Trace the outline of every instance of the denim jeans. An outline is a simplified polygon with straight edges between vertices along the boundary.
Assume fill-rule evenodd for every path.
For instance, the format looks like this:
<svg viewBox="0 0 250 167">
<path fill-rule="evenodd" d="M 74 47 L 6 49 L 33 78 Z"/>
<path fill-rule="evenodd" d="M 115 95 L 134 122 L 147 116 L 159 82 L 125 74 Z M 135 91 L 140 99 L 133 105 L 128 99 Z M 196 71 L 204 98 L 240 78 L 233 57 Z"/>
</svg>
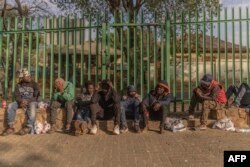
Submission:
<svg viewBox="0 0 250 167">
<path fill-rule="evenodd" d="M 91 122 L 90 117 L 90 111 L 89 107 L 85 107 L 81 108 L 77 109 L 77 110 L 74 115 L 73 120 L 86 121 L 87 123 Z"/>
<path fill-rule="evenodd" d="M 127 127 L 126 114 L 131 115 L 132 115 L 134 119 L 135 125 L 139 125 L 140 116 L 139 107 L 140 102 L 137 99 L 128 97 L 126 100 L 121 102 L 121 126 L 123 127 Z"/>
<path fill-rule="evenodd" d="M 32 102 L 28 104 L 26 112 L 28 119 L 27 123 L 27 127 L 33 127 L 35 122 L 35 118 L 36 112 L 37 102 Z M 7 114 L 7 124 L 9 125 L 13 125 L 15 121 L 16 111 L 18 108 L 18 104 L 17 102 L 13 102 L 8 105 Z"/>
</svg>

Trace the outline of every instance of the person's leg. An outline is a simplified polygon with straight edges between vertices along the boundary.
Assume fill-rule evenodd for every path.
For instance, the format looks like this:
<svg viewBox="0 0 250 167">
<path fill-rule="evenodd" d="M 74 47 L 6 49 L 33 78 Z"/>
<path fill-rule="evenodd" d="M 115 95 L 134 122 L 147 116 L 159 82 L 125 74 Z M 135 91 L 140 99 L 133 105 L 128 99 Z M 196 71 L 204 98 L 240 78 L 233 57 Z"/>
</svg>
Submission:
<svg viewBox="0 0 250 167">
<path fill-rule="evenodd" d="M 27 112 L 28 119 L 27 123 L 27 127 L 33 127 L 35 123 L 36 113 L 37 102 L 32 102 L 28 105 L 27 109 L 26 114 Z"/>
<path fill-rule="evenodd" d="M 50 115 L 51 129 L 47 132 L 50 133 L 54 133 L 52 132 L 56 131 L 56 124 L 57 110 L 58 109 L 61 107 L 61 103 L 57 101 L 52 101 L 50 109 Z"/>
<path fill-rule="evenodd" d="M 189 118 L 191 119 L 195 118 L 194 117 L 195 108 L 198 103 L 202 103 L 204 101 L 198 96 L 197 96 L 195 91 L 193 91 L 193 94 L 191 98 L 190 105 L 188 110 Z M 198 87 L 197 89 L 199 89 Z"/>
<path fill-rule="evenodd" d="M 96 134 L 97 132 L 97 126 L 96 122 L 97 114 L 100 113 L 101 113 L 101 117 L 103 117 L 103 110 L 99 104 L 97 103 L 93 104 L 90 104 L 91 120 L 92 127 L 90 131 L 91 134 Z"/>
<path fill-rule="evenodd" d="M 136 132 L 140 132 L 140 125 L 139 127 L 140 119 L 140 107 L 139 109 L 140 102 L 136 100 L 135 99 L 133 108 L 134 114 L 134 120 L 135 130 Z"/>
<path fill-rule="evenodd" d="M 121 104 L 121 111 L 120 115 L 121 121 L 120 119 L 121 122 L 120 127 L 123 128 L 127 128 L 128 126 L 127 127 L 126 113 L 127 108 L 128 109 L 127 105 L 127 101 L 122 101 Z"/>
<path fill-rule="evenodd" d="M 140 106 L 140 113 L 142 113 L 143 117 L 144 130 L 147 130 L 148 128 L 149 114 L 150 114 L 148 108 L 144 105 L 146 104 L 141 103 Z"/>
<path fill-rule="evenodd" d="M 162 134 L 164 131 L 164 123 L 168 114 L 169 114 L 169 110 L 170 106 L 168 105 L 163 105 L 161 106 L 159 111 L 160 111 L 161 116 L 160 120 L 161 118 L 160 122 L 161 120 L 160 125 L 160 133 Z"/>
<path fill-rule="evenodd" d="M 238 108 L 241 104 L 242 105 L 246 106 L 250 104 L 250 90 L 249 86 L 245 83 L 242 83 L 239 88 L 238 93 L 235 99 L 235 103 Z"/>
<path fill-rule="evenodd" d="M 15 129 L 14 131 L 14 125 L 16 113 L 16 111 L 18 108 L 18 103 L 16 102 L 12 102 L 14 103 L 10 103 L 8 106 L 7 113 L 7 123 L 8 127 L 3 131 L 2 135 L 5 136 L 9 135 L 10 134 L 14 133 Z"/>
<path fill-rule="evenodd" d="M 228 100 L 233 94 L 236 96 L 237 96 L 239 88 L 237 86 L 233 85 L 229 86 L 229 87 L 226 92 L 226 96 Z"/>
<path fill-rule="evenodd" d="M 72 101 L 68 101 L 65 103 L 66 113 L 67 118 L 66 129 L 64 130 L 69 131 L 70 129 L 72 120 L 74 111 L 73 112 L 73 108 L 74 102 Z"/>
</svg>

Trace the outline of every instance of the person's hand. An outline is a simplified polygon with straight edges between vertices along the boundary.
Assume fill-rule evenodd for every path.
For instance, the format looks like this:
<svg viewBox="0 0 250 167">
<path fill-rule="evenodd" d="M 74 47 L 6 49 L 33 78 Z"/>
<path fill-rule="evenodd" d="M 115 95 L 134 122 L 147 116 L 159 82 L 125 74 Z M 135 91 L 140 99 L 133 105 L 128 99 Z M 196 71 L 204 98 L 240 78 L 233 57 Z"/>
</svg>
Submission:
<svg viewBox="0 0 250 167">
<path fill-rule="evenodd" d="M 158 111 L 159 110 L 161 105 L 160 104 L 159 102 L 156 102 L 153 107 L 153 108 L 154 111 Z"/>
<path fill-rule="evenodd" d="M 28 101 L 26 100 L 22 100 L 20 106 L 22 108 L 26 108 L 28 104 Z"/>
<path fill-rule="evenodd" d="M 123 96 L 122 98 L 123 100 L 127 100 L 127 96 Z"/>
</svg>

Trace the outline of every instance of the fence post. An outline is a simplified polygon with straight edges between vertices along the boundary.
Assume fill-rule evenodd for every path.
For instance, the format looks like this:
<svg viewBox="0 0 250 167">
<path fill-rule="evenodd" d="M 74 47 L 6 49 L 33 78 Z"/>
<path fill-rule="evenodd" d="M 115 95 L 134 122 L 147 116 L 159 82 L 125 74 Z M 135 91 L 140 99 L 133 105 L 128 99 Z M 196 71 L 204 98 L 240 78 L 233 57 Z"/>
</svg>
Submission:
<svg viewBox="0 0 250 167">
<path fill-rule="evenodd" d="M 102 25 L 102 45 L 101 60 L 102 67 L 101 70 L 102 68 L 101 72 L 101 76 L 102 80 L 106 79 L 106 29 L 107 25 L 108 24 L 104 23 Z"/>
<path fill-rule="evenodd" d="M 4 18 L 0 17 L 0 65 L 2 65 L 2 43 L 3 29 L 3 19 Z"/>
<path fill-rule="evenodd" d="M 166 67 L 165 78 L 166 79 L 169 84 L 170 84 L 170 35 L 171 31 L 170 20 L 167 16 L 166 23 L 166 60 L 165 58 L 166 64 L 165 63 Z"/>
</svg>

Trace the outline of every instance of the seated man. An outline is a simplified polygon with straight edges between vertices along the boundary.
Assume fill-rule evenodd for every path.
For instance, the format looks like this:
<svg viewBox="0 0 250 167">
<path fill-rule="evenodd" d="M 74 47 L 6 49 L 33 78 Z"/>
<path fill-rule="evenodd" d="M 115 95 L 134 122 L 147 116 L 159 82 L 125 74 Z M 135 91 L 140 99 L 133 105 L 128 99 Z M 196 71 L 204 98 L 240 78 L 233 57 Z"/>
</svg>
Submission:
<svg viewBox="0 0 250 167">
<path fill-rule="evenodd" d="M 241 87 L 234 86 L 236 85 L 231 85 L 226 92 L 226 96 L 228 100 L 229 100 L 229 99 L 233 94 L 235 95 L 235 99 L 233 103 L 232 102 L 231 106 L 235 107 L 250 108 L 250 90 L 249 86 L 245 83 L 243 83 L 239 86 Z"/>
<path fill-rule="evenodd" d="M 16 85 L 15 90 L 15 97 L 16 101 L 12 103 L 9 104 L 7 111 L 7 122 L 8 126 L 6 130 L 3 133 L 3 135 L 8 135 L 14 133 L 14 125 L 16 113 L 17 108 L 22 108 L 26 111 L 28 118 L 26 127 L 22 128 L 20 132 L 20 135 L 24 135 L 30 133 L 34 127 L 35 119 L 35 111 L 37 104 L 37 100 L 39 93 L 39 91 L 38 84 L 32 80 L 29 71 L 25 68 L 19 70 L 19 78 L 20 80 L 18 84 Z"/>
<path fill-rule="evenodd" d="M 75 135 L 77 136 L 87 131 L 87 124 L 91 122 L 90 119 L 90 109 L 91 99 L 95 91 L 95 86 L 93 82 L 91 81 L 87 81 L 85 84 L 86 92 L 81 94 L 81 96 L 76 98 L 75 104 L 76 108 L 76 111 L 73 120 L 76 120 L 74 121 L 75 131 Z"/>
<path fill-rule="evenodd" d="M 197 103 L 202 103 L 202 114 L 200 118 L 200 122 L 201 124 L 196 128 L 200 130 L 205 130 L 207 125 L 208 114 L 211 109 L 219 109 L 224 107 L 227 101 L 227 100 L 223 86 L 220 83 L 213 79 L 212 75 L 208 74 L 207 74 L 205 75 L 204 75 L 200 82 L 199 86 L 193 90 L 193 94 L 191 100 L 188 112 L 189 112 L 189 119 L 193 119 L 194 117 L 194 111 Z"/>
<path fill-rule="evenodd" d="M 114 134 L 120 134 L 119 130 L 120 118 L 120 97 L 117 93 L 113 88 L 111 82 L 108 80 L 103 80 L 100 85 L 100 90 L 97 92 L 95 92 L 92 98 L 90 106 L 91 114 L 91 119 L 92 127 L 90 133 L 92 134 L 96 134 L 97 132 L 97 127 L 96 122 L 97 114 L 102 118 L 106 120 L 115 117 L 114 124 Z"/>
<path fill-rule="evenodd" d="M 129 85 L 127 89 L 127 96 L 123 96 L 123 98 L 121 104 L 121 128 L 120 132 L 123 133 L 127 132 L 128 130 L 128 128 L 126 120 L 126 114 L 132 116 L 134 119 L 134 127 L 136 132 L 139 133 L 140 131 L 139 123 L 140 119 L 139 106 L 141 102 L 141 98 L 140 95 L 138 95 L 134 86 L 133 85 Z"/>
<path fill-rule="evenodd" d="M 67 121 L 66 125 L 65 132 L 69 132 L 71 127 L 71 123 L 73 115 L 73 108 L 74 102 L 73 91 L 73 84 L 70 82 L 65 81 L 61 78 L 57 78 L 54 83 L 55 91 L 52 98 L 51 107 L 50 105 L 51 113 L 51 128 L 49 132 L 50 133 L 52 133 L 56 131 L 56 125 L 57 109 L 64 107 L 65 107 L 66 111 L 66 117 Z"/>
<path fill-rule="evenodd" d="M 155 89 L 155 90 L 150 91 L 144 98 L 141 104 L 140 110 L 142 110 L 139 112 L 143 113 L 144 123 L 144 130 L 148 130 L 148 122 L 149 118 L 153 118 L 160 117 L 160 132 L 162 135 L 164 128 L 164 123 L 168 113 L 169 113 L 169 107 L 172 97 L 169 92 L 169 90 L 168 83 L 165 81 L 160 81 L 157 85 Z"/>
</svg>

